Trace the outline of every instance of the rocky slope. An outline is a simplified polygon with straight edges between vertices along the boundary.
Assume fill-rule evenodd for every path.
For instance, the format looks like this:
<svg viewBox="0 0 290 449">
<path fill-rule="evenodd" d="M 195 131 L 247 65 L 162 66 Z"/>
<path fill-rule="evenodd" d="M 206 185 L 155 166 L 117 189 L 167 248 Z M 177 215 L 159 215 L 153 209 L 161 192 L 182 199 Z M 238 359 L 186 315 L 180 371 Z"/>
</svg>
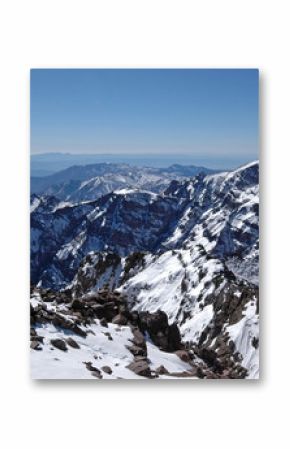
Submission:
<svg viewBox="0 0 290 449">
<path fill-rule="evenodd" d="M 227 357 L 227 351 L 236 350 L 241 356 L 241 365 L 248 370 L 248 377 L 255 378 L 258 374 L 259 312 L 258 307 L 258 286 L 235 276 L 222 261 L 207 254 L 202 246 L 189 250 L 171 250 L 158 255 L 136 253 L 124 258 L 118 257 L 110 253 L 89 254 L 82 262 L 77 274 L 67 290 L 71 292 L 72 296 L 77 298 L 96 293 L 105 286 L 126 295 L 127 301 L 131 310 L 140 312 L 145 311 L 155 313 L 162 309 L 167 315 L 170 323 L 178 323 L 183 341 L 188 343 L 197 354 L 209 352 Z"/>
<path fill-rule="evenodd" d="M 130 312 L 126 298 L 116 292 L 112 292 L 106 289 L 101 290 L 95 295 L 90 295 L 81 299 L 73 299 L 70 294 L 38 289 L 33 289 L 31 293 L 31 329 L 30 334 L 32 355 L 31 360 L 32 377 L 39 379 L 116 379 L 120 378 L 131 379 L 205 378 L 212 379 L 235 378 L 245 378 L 246 371 L 239 362 L 234 351 L 224 357 L 223 364 L 219 360 L 209 361 L 207 353 L 195 351 L 181 339 L 177 323 L 169 324 L 166 313 L 159 311 L 155 313 L 143 312 Z"/>
</svg>

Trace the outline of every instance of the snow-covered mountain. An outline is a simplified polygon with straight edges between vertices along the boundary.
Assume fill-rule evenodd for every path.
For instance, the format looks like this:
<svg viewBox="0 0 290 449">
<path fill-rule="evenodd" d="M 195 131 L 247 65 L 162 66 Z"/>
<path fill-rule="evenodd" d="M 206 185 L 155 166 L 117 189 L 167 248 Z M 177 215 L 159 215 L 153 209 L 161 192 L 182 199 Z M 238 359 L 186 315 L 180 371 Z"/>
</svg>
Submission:
<svg viewBox="0 0 290 449">
<path fill-rule="evenodd" d="M 31 193 L 50 195 L 55 196 L 59 199 L 76 203 L 81 201 L 94 200 L 117 189 L 128 188 L 138 188 L 155 192 L 161 192 L 169 185 L 172 180 L 183 180 L 201 173 L 209 174 L 215 171 L 204 167 L 188 166 L 184 166 L 176 164 L 166 168 L 142 167 L 133 167 L 126 164 L 101 163 L 82 166 L 74 166 L 49 176 L 31 178 Z"/>
<path fill-rule="evenodd" d="M 73 205 L 66 202 L 60 202 L 52 197 L 42 197 L 32 196 L 31 228 L 32 280 L 35 284 L 41 281 L 44 287 L 64 287 L 73 277 L 82 259 L 91 251 L 108 251 L 123 256 L 139 251 L 147 251 L 155 254 L 170 249 L 193 249 L 200 244 L 207 253 L 223 259 L 236 274 L 253 282 L 257 282 L 258 268 L 258 164 L 254 163 L 233 172 L 205 176 L 199 175 L 190 181 L 178 182 L 174 181 L 164 193 L 158 194 L 136 189 L 123 189 L 112 192 L 94 201 L 82 202 Z M 247 269 L 243 270 L 241 266 L 246 265 Z"/>
<path fill-rule="evenodd" d="M 193 178 L 184 180 L 174 179 L 164 191 L 157 193 L 142 189 L 118 189 L 92 201 L 82 201 L 73 204 L 50 196 L 32 196 L 31 209 L 31 278 L 34 285 L 38 285 L 38 295 L 45 288 L 61 290 L 70 296 L 70 301 L 92 297 L 105 288 L 124 297 L 131 313 L 149 313 L 154 316 L 162 310 L 168 318 L 169 325 L 177 325 L 181 335 L 183 347 L 188 349 L 215 375 L 227 372 L 229 377 L 258 377 L 258 313 L 259 205 L 258 187 L 259 183 L 259 164 L 255 162 L 230 172 L 208 174 L 200 173 Z"/>
</svg>

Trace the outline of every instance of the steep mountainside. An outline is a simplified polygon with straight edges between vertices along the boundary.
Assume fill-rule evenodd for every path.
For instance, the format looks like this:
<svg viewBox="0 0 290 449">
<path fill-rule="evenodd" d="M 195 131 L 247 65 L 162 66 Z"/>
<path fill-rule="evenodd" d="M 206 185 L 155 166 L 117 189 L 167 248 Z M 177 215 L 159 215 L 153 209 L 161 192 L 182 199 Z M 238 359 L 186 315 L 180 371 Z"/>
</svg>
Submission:
<svg viewBox="0 0 290 449">
<path fill-rule="evenodd" d="M 33 284 L 41 281 L 41 285 L 48 287 L 62 287 L 71 280 L 77 269 L 81 260 L 88 252 L 108 250 L 121 255 L 127 255 L 135 251 L 143 250 L 154 251 L 158 250 L 161 241 L 166 235 L 172 223 L 179 212 L 177 199 L 148 192 L 123 190 L 111 193 L 93 202 L 80 203 L 74 206 L 67 205 L 61 203 L 54 208 L 48 207 L 43 211 L 43 204 L 55 204 L 55 200 L 51 197 L 40 200 L 39 206 L 33 206 L 33 211 L 31 215 L 31 275 Z"/>
<path fill-rule="evenodd" d="M 234 172 L 208 176 L 200 175 L 191 180 L 181 183 L 174 181 L 163 195 L 132 189 L 124 189 L 113 192 L 94 201 L 80 203 L 73 205 L 62 202 L 58 203 L 55 198 L 33 196 L 31 219 L 32 282 L 37 283 L 42 280 L 42 285 L 47 287 L 56 286 L 62 287 L 71 280 L 77 269 L 82 258 L 91 251 L 109 251 L 122 256 L 138 251 L 149 251 L 154 254 L 169 249 L 194 249 L 196 245 L 202 245 L 207 253 L 223 259 L 237 275 L 245 277 L 252 282 L 257 281 L 258 267 L 258 163 L 241 168 Z M 247 265 L 247 269 L 240 273 L 242 263 Z"/>
</svg>

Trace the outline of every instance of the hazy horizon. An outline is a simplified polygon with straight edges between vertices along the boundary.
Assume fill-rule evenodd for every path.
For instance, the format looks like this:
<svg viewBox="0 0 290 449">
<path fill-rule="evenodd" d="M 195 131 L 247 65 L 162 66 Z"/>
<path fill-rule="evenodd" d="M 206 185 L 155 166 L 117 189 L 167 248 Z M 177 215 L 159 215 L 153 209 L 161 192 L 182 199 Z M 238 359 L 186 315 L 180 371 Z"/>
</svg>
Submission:
<svg viewBox="0 0 290 449">
<path fill-rule="evenodd" d="M 123 155 L 135 157 L 189 158 L 193 164 L 216 166 L 215 160 L 220 167 L 227 168 L 234 165 L 239 165 L 258 158 L 258 70 L 254 69 L 32 69 L 31 74 L 31 154 L 60 153 L 64 154 L 120 157 Z"/>
<path fill-rule="evenodd" d="M 165 168 L 176 164 L 184 166 L 197 166 L 219 170 L 231 170 L 254 160 L 255 159 L 246 159 L 241 160 L 234 158 L 230 159 L 216 158 L 214 161 L 211 157 L 208 159 L 194 157 L 196 156 L 186 155 L 138 154 L 84 154 L 60 153 L 53 152 L 49 153 L 37 153 L 31 154 L 31 176 L 46 176 L 74 165 L 88 165 L 102 163 L 107 163 L 126 164 L 137 167 L 141 166 Z"/>
</svg>

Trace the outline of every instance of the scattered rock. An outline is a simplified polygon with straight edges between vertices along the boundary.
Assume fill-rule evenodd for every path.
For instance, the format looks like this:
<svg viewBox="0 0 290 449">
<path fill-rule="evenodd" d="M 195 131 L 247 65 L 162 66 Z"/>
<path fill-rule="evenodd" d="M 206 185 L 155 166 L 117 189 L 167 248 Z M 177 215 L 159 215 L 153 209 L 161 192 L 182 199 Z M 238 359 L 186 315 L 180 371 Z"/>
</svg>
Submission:
<svg viewBox="0 0 290 449">
<path fill-rule="evenodd" d="M 127 319 L 123 314 L 119 314 L 117 315 L 112 319 L 112 323 L 118 325 L 126 325 L 127 323 Z"/>
<path fill-rule="evenodd" d="M 101 318 L 100 321 L 100 325 L 104 327 L 108 327 L 108 324 L 106 319 L 105 318 Z"/>
<path fill-rule="evenodd" d="M 67 351 L 67 347 L 65 341 L 61 339 L 51 339 L 50 341 L 51 343 L 54 347 L 63 351 Z"/>
<path fill-rule="evenodd" d="M 127 347 L 131 353 L 135 356 L 141 356 L 146 357 L 147 355 L 147 349 L 146 345 L 142 347 L 134 345 L 130 347 L 128 345 Z"/>
<path fill-rule="evenodd" d="M 253 337 L 252 341 L 252 345 L 256 350 L 259 346 L 259 339 L 257 337 Z"/>
<path fill-rule="evenodd" d="M 85 306 L 83 302 L 78 299 L 74 299 L 72 302 L 71 307 L 74 310 L 83 310 Z"/>
<path fill-rule="evenodd" d="M 31 336 L 31 341 L 36 341 L 43 344 L 44 337 L 42 336 L 37 335 L 35 336 Z"/>
<path fill-rule="evenodd" d="M 151 371 L 148 364 L 145 360 L 140 360 L 142 361 L 134 361 L 127 366 L 127 368 L 134 372 L 136 374 L 145 377 L 151 377 Z"/>
<path fill-rule="evenodd" d="M 103 366 L 101 369 L 106 373 L 110 375 L 111 373 L 112 375 L 112 369 L 108 366 Z"/>
<path fill-rule="evenodd" d="M 141 361 L 145 360 L 148 364 L 151 363 L 149 359 L 148 360 L 147 356 L 144 356 L 138 355 L 134 357 L 134 361 Z"/>
<path fill-rule="evenodd" d="M 167 369 L 162 365 L 160 365 L 160 366 L 156 368 L 155 372 L 159 375 L 167 375 L 169 373 Z"/>
<path fill-rule="evenodd" d="M 86 332 L 81 329 L 78 325 L 73 325 L 71 329 L 74 333 L 80 336 L 85 338 L 87 336 Z"/>
<path fill-rule="evenodd" d="M 196 373 L 197 377 L 203 379 L 205 376 L 203 371 L 201 367 L 197 367 L 196 369 Z"/>
<path fill-rule="evenodd" d="M 73 348 L 78 349 L 80 348 L 79 344 L 72 338 L 70 337 L 66 339 L 67 344 Z"/>
<path fill-rule="evenodd" d="M 190 362 L 191 360 L 191 358 L 188 352 L 189 351 L 183 350 L 178 350 L 174 353 L 183 361 L 186 362 Z"/>
<path fill-rule="evenodd" d="M 197 375 L 197 371 L 195 369 L 191 369 L 187 371 L 175 372 L 170 372 L 167 374 L 171 377 L 180 378 L 199 377 Z"/>
<path fill-rule="evenodd" d="M 30 348 L 34 350 L 42 350 L 42 349 L 39 342 L 37 341 L 31 341 Z"/>
<path fill-rule="evenodd" d="M 52 320 L 52 324 L 56 327 L 61 327 L 65 329 L 70 329 L 72 326 L 72 322 L 68 321 L 65 317 L 59 314 L 55 314 Z"/>
<path fill-rule="evenodd" d="M 43 296 L 43 298 L 42 298 L 44 302 L 51 302 L 55 301 L 56 297 L 54 296 Z"/>
<path fill-rule="evenodd" d="M 96 305 L 91 306 L 95 316 L 99 319 L 104 319 L 105 321 L 104 315 L 105 317 L 105 310 L 103 305 L 99 304 L 94 304 Z"/>
<path fill-rule="evenodd" d="M 104 335 L 108 337 L 108 340 L 112 341 L 113 339 L 110 333 L 111 332 L 104 332 Z"/>
<path fill-rule="evenodd" d="M 157 312 L 153 313 L 146 312 L 142 312 L 139 314 L 141 325 L 142 328 L 143 326 L 144 331 L 148 331 L 150 335 L 153 334 L 153 335 L 163 331 L 164 333 L 168 327 L 168 318 L 165 312 L 158 310 Z"/>
<path fill-rule="evenodd" d="M 181 348 L 181 338 L 180 334 L 179 329 L 176 323 L 169 325 L 168 322 L 168 318 L 165 312 L 159 310 L 153 313 L 145 312 L 140 312 L 139 316 L 140 328 L 143 332 L 147 331 L 154 344 L 158 346 L 162 350 L 169 352 L 175 351 Z"/>
<path fill-rule="evenodd" d="M 141 331 L 137 328 L 132 330 L 133 336 L 133 340 L 132 340 L 135 345 L 139 346 L 143 347 L 142 346 L 146 345 L 145 337 L 144 336 Z"/>
<path fill-rule="evenodd" d="M 101 379 L 102 377 L 101 371 L 97 368 L 92 365 L 92 362 L 83 362 L 88 370 L 91 371 L 93 376 L 98 378 Z"/>
<path fill-rule="evenodd" d="M 203 347 L 199 352 L 199 355 L 207 364 L 212 365 L 215 363 L 217 356 L 216 352 L 214 350 Z"/>
</svg>

